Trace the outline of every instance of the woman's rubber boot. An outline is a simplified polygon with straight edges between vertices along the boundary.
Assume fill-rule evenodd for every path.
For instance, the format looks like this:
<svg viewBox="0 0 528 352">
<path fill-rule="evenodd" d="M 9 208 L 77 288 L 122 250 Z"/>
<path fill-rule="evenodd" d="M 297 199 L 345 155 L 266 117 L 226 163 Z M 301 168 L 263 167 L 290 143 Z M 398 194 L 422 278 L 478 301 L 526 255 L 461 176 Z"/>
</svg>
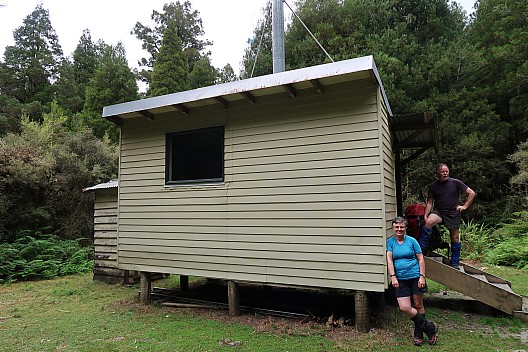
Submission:
<svg viewBox="0 0 528 352">
<path fill-rule="evenodd" d="M 432 229 L 428 228 L 424 226 L 421 226 L 420 236 L 419 240 L 419 244 L 421 248 L 424 255 L 427 255 L 427 249 L 430 239 L 432 235 Z"/>
<path fill-rule="evenodd" d="M 462 245 L 461 242 L 452 242 L 451 245 L 451 259 L 450 263 L 451 267 L 452 267 L 458 270 L 459 269 L 459 265 L 461 250 Z"/>
</svg>

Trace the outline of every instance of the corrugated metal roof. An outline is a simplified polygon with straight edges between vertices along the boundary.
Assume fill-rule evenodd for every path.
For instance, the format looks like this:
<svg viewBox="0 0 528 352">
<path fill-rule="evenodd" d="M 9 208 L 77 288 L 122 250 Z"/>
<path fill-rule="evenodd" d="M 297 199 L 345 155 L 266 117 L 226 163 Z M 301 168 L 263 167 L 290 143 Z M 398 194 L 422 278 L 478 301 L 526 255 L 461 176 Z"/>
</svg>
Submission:
<svg viewBox="0 0 528 352">
<path fill-rule="evenodd" d="M 294 99 L 297 92 L 304 89 L 314 89 L 320 93 L 324 91 L 324 86 L 362 79 L 373 79 L 380 87 L 384 102 L 391 117 L 392 132 L 395 138 L 395 146 L 400 149 L 436 147 L 436 132 L 435 115 L 430 113 L 421 113 L 393 116 L 384 88 L 372 55 L 358 58 L 293 70 L 237 81 L 139 100 L 107 106 L 103 108 L 103 117 L 119 124 L 125 119 L 143 116 L 153 120 L 157 114 L 173 111 L 179 111 L 185 114 L 191 114 L 194 108 L 210 105 L 217 105 L 227 108 L 233 103 L 245 100 L 255 105 L 260 97 L 279 93 L 288 94 Z"/>
<path fill-rule="evenodd" d="M 428 112 L 424 112 L 420 113 L 416 113 L 403 115 L 396 115 L 391 120 L 392 127 L 396 141 L 396 145 L 399 149 L 410 148 L 416 148 L 436 145 L 436 113 Z"/>
<path fill-rule="evenodd" d="M 189 114 L 192 108 L 205 105 L 220 104 L 226 109 L 232 101 L 247 100 L 251 103 L 257 103 L 257 97 L 285 92 L 294 97 L 297 90 L 309 88 L 322 89 L 326 85 L 366 78 L 374 79 L 381 89 L 384 101 L 391 116 L 392 112 L 372 55 L 363 57 L 294 70 L 206 87 L 155 97 L 118 104 L 104 107 L 102 116 L 116 123 L 121 123 L 123 119 L 141 115 L 151 118 L 157 113 L 166 112 L 168 108 Z"/>
<path fill-rule="evenodd" d="M 89 187 L 83 189 L 82 191 L 85 192 L 90 191 L 94 191 L 98 189 L 102 189 L 117 188 L 118 186 L 118 180 L 111 180 L 107 182 L 99 184 Z"/>
<path fill-rule="evenodd" d="M 406 160 L 402 160 L 402 165 L 414 159 L 431 147 L 437 148 L 437 141 L 436 126 L 437 114 L 433 112 L 423 112 L 421 113 L 417 113 L 393 116 L 391 120 L 391 128 L 394 138 L 394 143 L 397 150 L 408 149 L 419 149 L 410 156 Z"/>
</svg>

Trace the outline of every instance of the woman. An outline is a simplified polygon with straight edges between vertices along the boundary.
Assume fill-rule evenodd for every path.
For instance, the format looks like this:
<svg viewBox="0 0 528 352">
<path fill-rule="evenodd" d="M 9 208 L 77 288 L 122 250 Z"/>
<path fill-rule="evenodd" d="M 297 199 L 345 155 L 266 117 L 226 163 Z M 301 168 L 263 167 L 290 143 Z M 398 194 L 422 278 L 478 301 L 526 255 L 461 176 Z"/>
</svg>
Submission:
<svg viewBox="0 0 528 352">
<path fill-rule="evenodd" d="M 415 238 L 406 235 L 407 221 L 404 217 L 398 216 L 392 222 L 394 236 L 387 240 L 387 263 L 392 286 L 394 287 L 399 309 L 413 321 L 415 326 L 414 330 L 413 345 L 421 346 L 424 342 L 423 332 L 425 332 L 429 339 L 428 341 L 430 345 L 436 344 L 438 327 L 434 322 L 428 322 L 425 318 L 425 310 L 423 304 L 423 293 L 428 292 L 425 277 L 425 261 L 420 246 Z"/>
</svg>

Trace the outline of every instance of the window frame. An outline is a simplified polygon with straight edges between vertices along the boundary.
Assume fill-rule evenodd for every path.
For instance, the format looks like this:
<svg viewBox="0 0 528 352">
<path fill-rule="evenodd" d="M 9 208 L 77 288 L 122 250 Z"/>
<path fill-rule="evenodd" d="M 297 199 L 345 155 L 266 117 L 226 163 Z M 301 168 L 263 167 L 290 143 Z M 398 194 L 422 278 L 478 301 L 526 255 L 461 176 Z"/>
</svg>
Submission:
<svg viewBox="0 0 528 352">
<path fill-rule="evenodd" d="M 225 125 L 218 125 L 209 127 L 191 129 L 166 133 L 166 146 L 165 169 L 165 185 L 167 186 L 203 184 L 210 183 L 223 183 L 225 179 Z M 196 179 L 191 179 L 173 180 L 173 175 L 172 175 L 174 159 L 172 153 L 174 137 L 185 135 L 196 134 L 202 132 L 211 132 L 213 131 L 221 131 L 222 139 L 222 148 L 221 159 L 222 168 L 221 177 L 217 177 Z"/>
</svg>

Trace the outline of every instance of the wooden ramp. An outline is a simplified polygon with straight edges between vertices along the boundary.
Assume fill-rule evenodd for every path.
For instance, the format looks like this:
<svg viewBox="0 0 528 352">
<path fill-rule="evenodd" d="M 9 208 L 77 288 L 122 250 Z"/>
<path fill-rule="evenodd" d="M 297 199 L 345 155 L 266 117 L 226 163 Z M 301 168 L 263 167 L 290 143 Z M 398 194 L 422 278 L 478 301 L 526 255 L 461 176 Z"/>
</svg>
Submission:
<svg viewBox="0 0 528 352">
<path fill-rule="evenodd" d="M 465 295 L 502 311 L 510 315 L 518 317 L 526 321 L 528 318 L 528 306 L 526 298 L 523 306 L 523 296 L 517 294 L 512 291 L 510 282 L 461 262 L 459 271 L 449 266 L 449 259 L 441 254 L 433 253 L 430 257 L 425 256 L 427 277 L 452 289 Z"/>
</svg>

